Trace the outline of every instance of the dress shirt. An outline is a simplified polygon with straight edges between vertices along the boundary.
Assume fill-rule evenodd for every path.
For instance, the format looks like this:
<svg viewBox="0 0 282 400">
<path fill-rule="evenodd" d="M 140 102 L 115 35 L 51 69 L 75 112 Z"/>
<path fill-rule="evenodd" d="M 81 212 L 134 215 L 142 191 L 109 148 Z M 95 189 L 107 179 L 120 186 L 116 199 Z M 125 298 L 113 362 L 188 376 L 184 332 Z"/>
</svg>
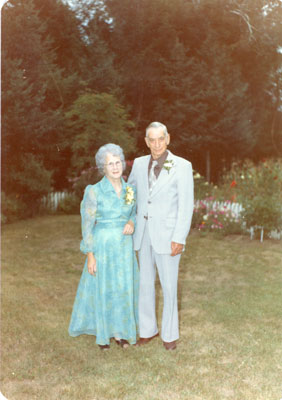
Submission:
<svg viewBox="0 0 282 400">
<path fill-rule="evenodd" d="M 158 164 L 155 167 L 154 172 L 157 179 L 163 167 L 165 161 L 168 155 L 168 151 L 167 150 L 157 159 L 156 160 Z M 151 156 L 148 168 L 148 176 L 152 165 L 153 160 L 152 156 Z"/>
</svg>

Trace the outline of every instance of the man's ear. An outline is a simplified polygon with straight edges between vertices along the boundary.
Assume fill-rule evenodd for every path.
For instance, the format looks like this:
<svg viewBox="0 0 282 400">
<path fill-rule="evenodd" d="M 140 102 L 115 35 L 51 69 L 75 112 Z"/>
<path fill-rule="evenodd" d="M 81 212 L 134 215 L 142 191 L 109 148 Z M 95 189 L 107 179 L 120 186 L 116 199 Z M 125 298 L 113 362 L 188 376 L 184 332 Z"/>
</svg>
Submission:
<svg viewBox="0 0 282 400">
<path fill-rule="evenodd" d="M 150 148 L 149 144 L 149 140 L 146 136 L 145 138 L 145 142 L 148 148 L 149 146 Z"/>
<path fill-rule="evenodd" d="M 166 144 L 169 145 L 170 141 L 170 134 L 168 134 L 166 138 Z"/>
</svg>

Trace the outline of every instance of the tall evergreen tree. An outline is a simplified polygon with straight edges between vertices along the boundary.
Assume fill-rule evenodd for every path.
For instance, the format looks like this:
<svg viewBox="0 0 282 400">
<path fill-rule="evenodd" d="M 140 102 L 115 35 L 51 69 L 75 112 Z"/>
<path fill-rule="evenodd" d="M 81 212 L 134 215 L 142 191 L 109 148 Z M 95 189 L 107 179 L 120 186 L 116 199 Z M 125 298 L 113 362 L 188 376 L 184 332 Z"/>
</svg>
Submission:
<svg viewBox="0 0 282 400">
<path fill-rule="evenodd" d="M 270 82 L 271 64 L 270 60 L 276 57 L 277 39 L 268 48 L 263 7 L 264 1 L 251 2 L 228 0 L 205 0 L 198 2 L 177 0 L 135 1 L 123 0 L 118 3 L 112 0 L 105 0 L 106 13 L 109 23 L 108 36 L 115 55 L 115 65 L 121 76 L 121 85 L 127 102 L 131 105 L 133 118 L 137 121 L 137 129 L 143 130 L 149 121 L 159 119 L 167 122 L 171 131 L 175 133 L 174 142 L 184 155 L 196 158 L 196 165 L 203 163 L 202 154 L 210 150 L 220 169 L 220 159 L 230 162 L 233 157 L 240 158 L 253 155 L 253 151 L 259 146 L 260 138 L 266 121 L 262 116 L 266 103 L 271 104 L 271 97 L 266 89 Z M 279 5 L 271 5 L 271 11 Z"/>
<path fill-rule="evenodd" d="M 35 205 L 37 199 L 49 190 L 51 186 L 50 173 L 54 167 L 53 163 L 56 159 L 56 154 L 53 150 L 56 144 L 56 131 L 62 126 L 63 116 L 60 110 L 52 109 L 46 100 L 48 91 L 52 86 L 56 86 L 55 77 L 60 81 L 62 77 L 61 72 L 54 63 L 55 56 L 52 47 L 52 42 L 46 33 L 46 27 L 39 18 L 32 1 L 11 0 L 4 5 L 2 12 L 2 99 L 3 119 L 2 140 L 3 156 L 2 160 L 3 166 L 3 173 L 2 188 L 7 193 L 18 193 L 25 202 L 31 202 Z M 33 179 L 28 180 L 26 171 L 29 167 L 25 161 L 29 158 L 33 160 L 32 164 L 35 169 Z M 37 179 L 39 171 L 47 172 Z M 45 175 L 45 187 L 43 181 L 42 176 Z M 56 98 L 60 96 L 58 88 Z"/>
</svg>

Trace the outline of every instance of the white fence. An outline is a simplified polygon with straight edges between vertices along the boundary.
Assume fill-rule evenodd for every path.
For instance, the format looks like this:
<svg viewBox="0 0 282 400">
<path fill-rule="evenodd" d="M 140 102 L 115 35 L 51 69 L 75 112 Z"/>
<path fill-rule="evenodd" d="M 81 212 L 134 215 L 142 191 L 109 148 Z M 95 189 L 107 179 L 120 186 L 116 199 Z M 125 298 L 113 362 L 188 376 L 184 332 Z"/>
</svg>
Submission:
<svg viewBox="0 0 282 400">
<path fill-rule="evenodd" d="M 208 210 L 217 210 L 223 208 L 226 210 L 231 210 L 238 219 L 243 209 L 241 203 L 222 202 L 202 200 L 195 200 L 195 207 L 200 207 L 201 203 L 205 205 Z M 74 195 L 69 192 L 55 192 L 43 197 L 42 202 L 43 207 L 48 209 L 55 212 L 58 208 L 59 203 L 67 197 L 71 197 Z M 261 241 L 263 241 L 263 237 L 264 233 L 263 231 L 263 227 L 259 226 L 255 226 L 249 230 L 251 239 L 254 237 L 254 233 L 255 229 L 259 229 L 261 232 Z M 281 231 L 273 231 L 270 233 L 270 237 L 276 239 L 281 240 Z"/>
<path fill-rule="evenodd" d="M 200 202 L 206 205 L 209 210 L 214 210 L 223 207 L 226 209 L 230 210 L 237 216 L 235 217 L 239 217 L 241 212 L 243 209 L 242 205 L 238 203 L 222 202 L 217 202 L 215 201 L 211 202 L 204 200 L 196 200 L 195 202 L 195 206 L 199 206 Z M 50 193 L 42 198 L 42 204 L 44 207 L 49 209 L 53 211 L 56 211 L 61 200 L 62 201 L 68 197 L 72 197 L 73 195 L 72 193 L 64 191 L 65 192 L 56 192 Z"/>
<path fill-rule="evenodd" d="M 66 192 L 52 192 L 54 193 L 50 193 L 42 198 L 42 205 L 43 207 L 52 211 L 56 211 L 58 208 L 59 203 L 68 197 L 72 197 L 73 195 L 72 193 Z"/>
<path fill-rule="evenodd" d="M 238 218 L 243 209 L 242 205 L 238 203 L 224 202 L 213 201 L 203 200 L 196 200 L 195 203 L 195 207 L 200 207 L 200 204 L 204 204 L 207 208 L 209 210 L 218 210 L 222 208 L 226 210 L 231 210 L 234 215 Z"/>
<path fill-rule="evenodd" d="M 200 208 L 202 203 L 206 206 L 208 211 L 212 211 L 210 210 L 217 211 L 221 209 L 221 208 L 225 210 L 229 210 L 233 213 L 235 218 L 240 218 L 240 215 L 243 210 L 243 208 L 241 204 L 240 203 L 222 202 L 203 200 L 196 200 L 195 203 L 195 207 Z M 255 225 L 257 226 L 253 226 L 249 229 L 245 229 L 250 233 L 250 238 L 253 239 L 255 235 L 255 231 L 258 230 L 260 231 L 260 241 L 263 242 L 264 236 L 264 227 L 259 225 Z M 274 230 L 269 233 L 269 237 L 275 239 L 280 240 L 282 235 L 282 231 L 280 230 Z M 243 227 L 247 227 L 246 226 L 245 222 L 242 223 Z"/>
</svg>

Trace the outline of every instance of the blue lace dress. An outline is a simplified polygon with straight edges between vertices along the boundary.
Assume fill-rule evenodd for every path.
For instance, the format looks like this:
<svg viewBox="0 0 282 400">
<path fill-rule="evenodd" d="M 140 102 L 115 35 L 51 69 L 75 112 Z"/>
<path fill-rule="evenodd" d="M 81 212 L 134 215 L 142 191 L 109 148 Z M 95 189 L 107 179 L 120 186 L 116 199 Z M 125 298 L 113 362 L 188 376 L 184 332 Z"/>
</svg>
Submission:
<svg viewBox="0 0 282 400">
<path fill-rule="evenodd" d="M 125 204 L 126 186 L 132 187 L 122 180 L 122 192 L 119 198 L 109 180 L 105 177 L 95 185 L 88 185 L 85 190 L 84 197 L 81 203 L 82 231 L 82 239 L 80 247 L 82 253 L 93 252 L 97 263 L 97 272 L 95 277 L 89 274 L 86 260 L 75 298 L 69 329 L 69 335 L 74 336 L 88 334 L 96 336 L 96 343 L 102 345 L 109 344 L 111 337 L 126 339 L 130 344 L 135 344 L 138 325 L 138 306 L 139 272 L 136 257 L 133 248 L 133 240 L 132 235 L 126 235 L 122 233 L 124 226 L 131 218 L 135 224 L 136 202 L 129 204 Z"/>
</svg>

